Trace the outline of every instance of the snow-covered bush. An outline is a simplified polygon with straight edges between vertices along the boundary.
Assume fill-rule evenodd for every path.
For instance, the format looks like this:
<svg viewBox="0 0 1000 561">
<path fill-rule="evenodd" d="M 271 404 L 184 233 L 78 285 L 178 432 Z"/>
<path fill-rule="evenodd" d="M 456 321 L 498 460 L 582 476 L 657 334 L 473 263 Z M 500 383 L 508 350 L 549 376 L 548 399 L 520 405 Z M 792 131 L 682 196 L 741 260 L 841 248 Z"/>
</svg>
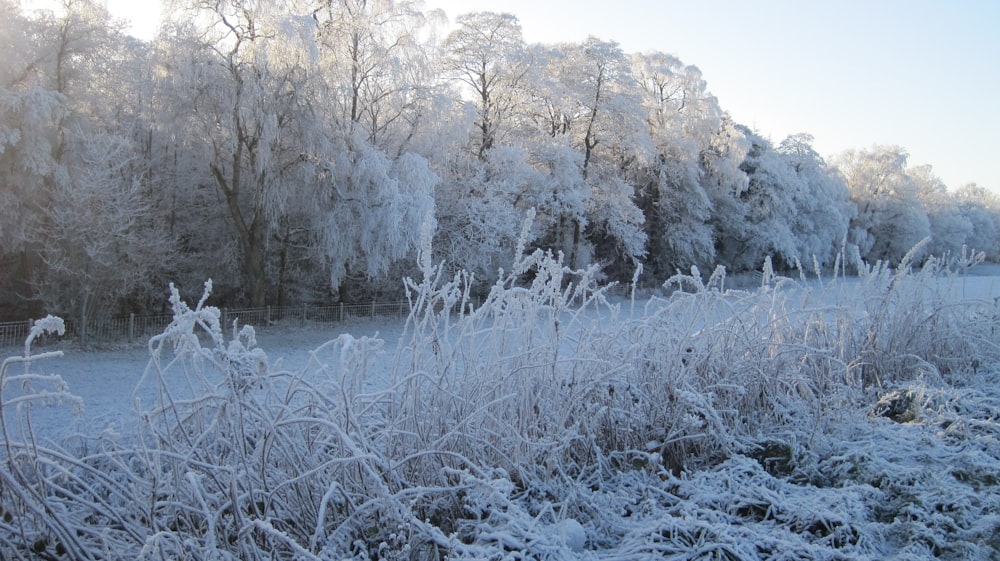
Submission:
<svg viewBox="0 0 1000 561">
<path fill-rule="evenodd" d="M 974 252 L 951 260 L 930 258 L 921 270 L 862 265 L 858 278 L 781 278 L 765 263 L 759 289 L 731 291 L 721 267 L 705 281 L 697 269 L 668 281 L 669 296 L 616 306 L 595 280 L 595 269 L 573 270 L 558 255 L 519 248 L 510 272 L 501 272 L 482 305 L 472 306 L 470 275 L 445 276 L 444 267 L 431 262 L 427 229 L 418 264 L 423 278 L 405 282 L 412 310 L 387 372 L 376 368 L 383 341 L 342 335 L 312 352 L 309 364 L 296 373 L 273 368 L 250 327 L 222 326 L 219 310 L 206 304 L 212 285 L 192 308 L 172 289 L 173 324 L 149 342 L 150 362 L 134 394 L 139 423 L 134 434 L 81 435 L 60 446 L 33 438 L 28 404 L 70 397 L 57 378 L 12 374 L 14 364 L 45 357 L 29 353 L 3 362 L 3 447 L 0 465 L 0 545 L 7 558 L 184 559 L 835 559 L 992 558 L 1000 554 L 998 506 L 998 351 L 995 334 L 1000 318 L 994 302 L 961 297 L 962 271 L 981 259 Z"/>
</svg>

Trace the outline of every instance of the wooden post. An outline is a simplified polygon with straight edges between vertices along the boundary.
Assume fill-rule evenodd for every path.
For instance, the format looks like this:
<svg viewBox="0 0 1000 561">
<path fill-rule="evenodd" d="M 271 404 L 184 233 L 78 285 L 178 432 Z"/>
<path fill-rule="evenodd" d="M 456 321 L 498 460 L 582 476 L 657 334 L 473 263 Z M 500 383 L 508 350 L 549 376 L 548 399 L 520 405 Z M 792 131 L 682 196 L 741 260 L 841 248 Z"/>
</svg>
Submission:
<svg viewBox="0 0 1000 561">
<path fill-rule="evenodd" d="M 134 330 L 135 328 L 135 313 L 130 313 L 128 324 L 128 341 L 131 342 L 134 340 L 135 336 Z"/>
</svg>

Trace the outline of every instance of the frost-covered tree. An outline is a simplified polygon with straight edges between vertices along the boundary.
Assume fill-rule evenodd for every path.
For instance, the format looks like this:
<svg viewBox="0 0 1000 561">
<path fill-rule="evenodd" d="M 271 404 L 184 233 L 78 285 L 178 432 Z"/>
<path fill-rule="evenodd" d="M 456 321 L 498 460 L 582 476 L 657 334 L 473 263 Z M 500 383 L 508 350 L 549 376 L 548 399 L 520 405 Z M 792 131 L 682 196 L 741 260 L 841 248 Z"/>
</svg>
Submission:
<svg viewBox="0 0 1000 561">
<path fill-rule="evenodd" d="M 48 205 L 46 185 L 51 183 L 60 169 L 58 158 L 59 128 L 68 112 L 64 96 L 59 93 L 49 77 L 45 25 L 22 14 L 15 3 L 4 1 L 0 6 L 6 16 L 0 24 L 0 41 L 8 47 L 0 63 L 0 186 L 0 236 L 4 241 L 2 253 L 20 252 L 31 235 L 30 231 Z"/>
<path fill-rule="evenodd" d="M 435 246 L 436 253 L 445 260 L 451 269 L 464 269 L 474 275 L 481 285 L 490 285 L 496 279 L 500 269 L 509 267 L 514 254 L 514 249 L 530 208 L 537 208 L 540 201 L 536 194 L 544 181 L 544 174 L 533 165 L 532 158 L 525 150 L 507 146 L 496 146 L 485 153 L 483 161 L 468 152 L 466 142 L 456 142 L 450 164 L 443 167 L 448 172 L 436 191 L 438 224 Z M 548 223 L 548 214 L 535 222 L 536 236 L 540 225 Z"/>
<path fill-rule="evenodd" d="M 880 260 L 893 263 L 899 260 L 920 241 L 931 234 L 930 225 L 925 208 L 920 200 L 918 186 L 907 172 L 908 155 L 902 148 L 895 146 L 875 146 L 869 150 L 849 150 L 840 155 L 836 162 L 851 193 L 851 198 L 858 208 L 858 215 L 852 220 L 849 241 L 857 246 L 861 258 L 871 262 Z"/>
<path fill-rule="evenodd" d="M 318 63 L 321 70 L 316 76 L 324 81 L 320 96 L 325 109 L 331 112 L 336 127 L 353 136 L 357 129 L 363 130 L 365 140 L 393 157 L 402 154 L 411 138 L 422 124 L 433 80 L 429 56 L 431 36 L 426 16 L 420 11 L 420 3 L 408 0 L 315 0 L 312 17 L 318 21 Z"/>
<path fill-rule="evenodd" d="M 702 183 L 713 207 L 711 221 L 717 255 L 726 253 L 725 239 L 742 239 L 744 235 L 746 210 L 741 198 L 749 185 L 749 177 L 740 167 L 750 150 L 751 144 L 744 134 L 742 128 L 737 125 L 727 116 L 723 116 L 721 122 L 700 154 L 701 167 L 703 174 Z M 731 265 L 724 261 L 720 262 L 724 265 Z"/>
<path fill-rule="evenodd" d="M 825 164 L 812 148 L 810 135 L 794 135 L 786 138 L 777 149 L 766 139 L 743 127 L 743 135 L 751 142 L 751 148 L 741 166 L 747 177 L 747 187 L 739 192 L 730 200 L 731 208 L 739 213 L 733 219 L 718 222 L 719 260 L 736 270 L 756 270 L 769 256 L 776 267 L 788 269 L 802 265 L 811 269 L 814 265 L 831 267 L 842 249 L 854 207 L 849 200 L 849 193 L 841 178 Z"/>
<path fill-rule="evenodd" d="M 626 110 L 634 108 L 628 105 L 628 86 L 631 80 L 626 56 L 617 43 L 604 41 L 591 37 L 580 45 L 564 45 L 565 57 L 560 60 L 562 66 L 556 70 L 572 95 L 574 123 L 572 137 L 584 156 L 582 171 L 586 179 L 596 159 L 595 154 L 598 145 L 612 141 L 613 137 L 621 133 L 619 118 L 634 118 L 635 114 L 629 115 Z"/>
<path fill-rule="evenodd" d="M 648 270 L 655 278 L 664 278 L 693 265 L 708 265 L 714 262 L 715 252 L 712 227 L 709 222 L 713 208 L 702 181 L 704 174 L 701 164 L 701 153 L 721 123 L 721 112 L 714 97 L 708 93 L 700 72 L 696 67 L 683 65 L 676 57 L 656 52 L 632 56 L 632 72 L 642 96 L 643 114 L 646 121 L 653 154 L 646 165 L 636 165 L 637 198 L 644 214 L 649 247 Z"/>
<path fill-rule="evenodd" d="M 209 169 L 211 151 L 192 110 L 199 105 L 207 111 L 208 103 L 192 94 L 198 90 L 196 83 L 204 79 L 203 91 L 208 88 L 208 63 L 199 43 L 184 41 L 186 22 L 168 22 L 161 33 L 145 46 L 146 53 L 143 66 L 134 70 L 141 87 L 137 93 L 137 116 L 133 142 L 138 149 L 151 204 L 152 220 L 162 225 L 165 235 L 176 242 L 169 274 L 161 278 L 155 301 L 151 305 L 162 308 L 162 282 L 172 282 L 183 289 L 196 290 L 210 277 L 215 284 L 217 299 L 235 303 L 237 291 L 242 294 L 244 274 L 236 231 L 229 210 Z"/>
<path fill-rule="evenodd" d="M 67 113 L 65 99 L 51 85 L 47 75 L 44 24 L 21 13 L 17 3 L 3 1 L 0 8 L 5 15 L 0 24 L 0 42 L 6 46 L 4 57 L 0 58 L 0 240 L 0 289 L 4 291 L 0 306 L 18 309 L 24 300 L 35 296 L 32 278 L 36 277 L 41 266 L 37 258 L 38 244 L 31 242 L 39 228 L 46 222 L 45 210 L 51 207 L 51 186 L 62 171 L 58 158 L 59 128 Z"/>
<path fill-rule="evenodd" d="M 144 171 L 131 138 L 136 128 L 135 112 L 129 103 L 136 88 L 130 77 L 137 66 L 134 45 L 126 40 L 102 4 L 83 0 L 62 3 L 59 13 L 43 12 L 29 19 L 12 8 L 10 21 L 0 26 L 5 39 L 19 48 L 0 65 L 0 159 L 5 162 L 0 177 L 4 211 L 0 227 L 9 243 L 0 253 L 17 255 L 11 261 L 16 284 L 13 288 L 22 298 L 37 299 L 49 310 L 80 321 L 81 331 L 92 316 L 117 312 L 124 298 L 140 299 L 151 290 L 147 281 L 170 263 L 171 244 L 148 219 L 150 202 Z"/>
<path fill-rule="evenodd" d="M 331 286 L 346 293 L 348 275 L 359 275 L 371 279 L 385 274 L 393 262 L 413 252 L 417 247 L 422 229 L 434 220 L 434 188 L 440 179 L 431 169 L 423 157 L 409 152 L 393 160 L 379 149 L 369 144 L 360 131 L 353 137 L 348 137 L 330 165 L 329 176 L 322 176 L 319 196 L 320 218 L 320 250 L 329 264 Z"/>
<path fill-rule="evenodd" d="M 314 252 L 326 266 L 329 282 L 342 298 L 356 298 L 357 283 L 384 276 L 395 262 L 412 252 L 423 224 L 434 220 L 433 190 L 440 177 L 430 169 L 428 160 L 412 152 L 414 144 L 420 144 L 421 128 L 434 110 L 434 76 L 430 59 L 432 32 L 418 2 L 394 0 L 335 0 L 314 3 L 313 17 L 318 23 L 318 49 L 315 103 L 329 143 L 320 163 L 322 171 L 317 178 L 318 208 L 305 210 L 304 220 L 315 222 Z"/>
<path fill-rule="evenodd" d="M 561 45 L 545 50 L 536 50 L 541 80 L 534 85 L 534 114 L 544 133 L 580 153 L 579 174 L 584 184 L 590 186 L 587 224 L 565 214 L 559 222 L 556 239 L 571 239 L 567 258 L 570 265 L 577 266 L 601 259 L 634 262 L 646 254 L 646 237 L 643 227 L 644 217 L 634 201 L 635 190 L 624 173 L 638 140 L 644 131 L 638 116 L 639 101 L 634 91 L 627 58 L 617 43 L 602 41 L 592 37 L 581 44 Z M 592 256 L 594 245 L 601 244 L 601 255 Z"/>
<path fill-rule="evenodd" d="M 814 258 L 821 267 L 831 267 L 843 250 L 850 222 L 856 212 L 856 206 L 850 202 L 850 193 L 841 176 L 822 159 L 812 146 L 813 136 L 806 134 L 795 134 L 784 139 L 777 149 L 785 158 L 801 182 L 801 188 L 793 194 L 794 214 L 789 217 L 792 232 L 798 247 L 798 257 L 805 266 L 811 266 Z"/>
<path fill-rule="evenodd" d="M 592 207 L 593 189 L 581 173 L 583 156 L 569 145 L 564 137 L 539 139 L 533 147 L 532 163 L 539 172 L 542 181 L 535 195 L 534 207 L 538 210 L 537 225 L 542 228 L 540 245 L 570 257 L 579 243 L 576 226 L 586 230 L 590 219 L 589 212 Z"/>
<path fill-rule="evenodd" d="M 678 270 L 687 270 L 693 265 L 704 266 L 714 262 L 715 254 L 713 231 L 710 222 L 713 206 L 701 183 L 701 172 L 696 154 L 693 160 L 680 145 L 663 146 L 662 151 L 651 164 L 638 171 L 636 183 L 638 187 L 637 202 L 644 214 L 648 239 L 649 254 L 647 270 L 655 278 L 666 278 Z"/>
<path fill-rule="evenodd" d="M 436 191 L 439 230 L 435 240 L 436 251 L 454 268 L 465 268 L 483 283 L 491 283 L 501 268 L 509 264 L 527 209 L 537 203 L 533 193 L 537 187 L 539 174 L 531 163 L 526 145 L 531 141 L 516 135 L 515 127 L 526 73 L 531 67 L 517 19 L 508 13 L 476 12 L 458 16 L 456 29 L 450 33 L 441 46 L 440 66 L 442 75 L 452 87 L 452 109 L 440 120 L 455 123 L 449 151 L 431 155 L 443 180 Z"/>
<path fill-rule="evenodd" d="M 170 96 L 182 140 L 196 155 L 191 161 L 195 168 L 178 180 L 213 185 L 230 226 L 231 246 L 249 305 L 263 306 L 274 280 L 268 269 L 274 230 L 292 206 L 309 200 L 317 160 L 324 155 L 326 136 L 311 100 L 310 64 L 314 46 L 315 21 L 288 11 L 294 6 L 264 2 L 230 2 L 221 0 L 212 2 L 193 1 L 175 7 L 172 35 L 168 37 L 171 71 L 161 74 L 164 84 L 161 92 Z"/>
<path fill-rule="evenodd" d="M 973 225 L 963 213 L 956 198 L 947 189 L 946 185 L 935 175 L 928 164 L 909 168 L 908 173 L 916 185 L 918 198 L 926 210 L 930 228 L 931 239 L 927 247 L 927 252 L 933 255 L 958 254 L 973 233 Z"/>
<path fill-rule="evenodd" d="M 458 28 L 449 35 L 443 44 L 445 73 L 462 84 L 471 94 L 471 102 L 476 106 L 476 120 L 477 138 L 473 141 L 474 150 L 480 159 L 486 159 L 486 154 L 499 140 L 503 142 L 503 131 L 511 126 L 507 121 L 518 106 L 521 96 L 522 83 L 530 67 L 530 61 L 517 18 L 509 13 L 476 12 L 458 16 L 457 21 Z"/>
<path fill-rule="evenodd" d="M 752 145 L 740 169 L 749 177 L 747 186 L 734 201 L 740 213 L 736 220 L 720 222 L 718 244 L 720 260 L 735 270 L 741 271 L 758 269 L 769 255 L 780 267 L 791 267 L 799 256 L 798 243 L 793 233 L 791 217 L 795 215 L 794 199 L 805 187 L 786 158 L 776 151 L 768 140 L 744 128 L 742 132 Z"/>
<path fill-rule="evenodd" d="M 86 340 L 88 320 L 118 312 L 117 306 L 123 297 L 151 292 L 150 279 L 170 264 L 171 242 L 158 223 L 151 221 L 150 205 L 143 192 L 142 178 L 131 174 L 134 149 L 125 137 L 73 127 L 64 137 L 67 154 L 65 158 L 66 173 L 54 183 L 51 195 L 51 207 L 39 254 L 46 270 L 38 282 L 37 290 L 49 309 L 63 312 L 79 321 L 78 334 Z"/>
<path fill-rule="evenodd" d="M 956 190 L 954 196 L 962 215 L 969 221 L 972 229 L 965 242 L 969 249 L 982 251 L 986 254 L 986 258 L 994 262 L 1000 262 L 1000 198 L 994 192 L 975 184 L 967 184 Z"/>
</svg>

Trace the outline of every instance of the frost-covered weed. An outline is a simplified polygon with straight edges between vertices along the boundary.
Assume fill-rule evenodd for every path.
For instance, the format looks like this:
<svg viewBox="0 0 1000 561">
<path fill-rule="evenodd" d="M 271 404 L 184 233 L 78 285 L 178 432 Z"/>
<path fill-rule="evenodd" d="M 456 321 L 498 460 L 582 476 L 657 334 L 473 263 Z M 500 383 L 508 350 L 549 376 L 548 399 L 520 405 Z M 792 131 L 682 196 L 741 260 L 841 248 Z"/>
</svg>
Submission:
<svg viewBox="0 0 1000 561">
<path fill-rule="evenodd" d="M 876 386 L 914 379 L 944 377 L 943 381 L 965 383 L 971 373 L 974 377 L 979 364 L 994 364 L 1000 355 L 995 333 L 998 316 L 996 303 L 956 298 L 961 282 L 960 272 L 982 261 L 983 253 L 964 254 L 955 260 L 929 257 L 919 271 L 913 271 L 909 257 L 920 247 L 913 249 L 895 270 L 881 263 L 859 270 L 861 286 L 855 297 L 860 302 L 848 312 L 854 314 L 850 319 L 855 325 L 849 336 L 844 334 L 845 356 L 851 359 L 852 373 L 866 386 Z"/>
<path fill-rule="evenodd" d="M 961 271 L 979 258 L 929 259 L 918 272 L 909 265 L 864 267 L 856 279 L 783 279 L 766 265 L 759 289 L 727 291 L 722 268 L 705 280 L 697 269 L 669 280 L 670 296 L 630 305 L 630 315 L 610 303 L 593 270 L 570 270 L 557 255 L 520 248 L 510 273 L 501 273 L 482 306 L 473 307 L 466 274 L 445 278 L 425 245 L 419 260 L 424 278 L 406 281 L 412 311 L 389 373 L 374 370 L 382 341 L 343 335 L 315 350 L 308 366 L 298 372 L 272 371 L 251 327 L 221 326 L 219 310 L 207 305 L 211 285 L 193 308 L 172 291 L 173 324 L 149 343 L 151 360 L 134 395 L 139 422 L 134 434 L 80 435 L 60 447 L 33 441 L 29 407 L 71 397 L 56 377 L 39 377 L 27 368 L 38 357 L 29 351 L 3 364 L 4 449 L 0 473 L 0 549 L 8 558 L 139 559 L 894 559 L 999 557 L 1000 436 L 995 304 L 956 297 Z M 25 362 L 24 375 L 12 374 L 17 362 Z"/>
</svg>

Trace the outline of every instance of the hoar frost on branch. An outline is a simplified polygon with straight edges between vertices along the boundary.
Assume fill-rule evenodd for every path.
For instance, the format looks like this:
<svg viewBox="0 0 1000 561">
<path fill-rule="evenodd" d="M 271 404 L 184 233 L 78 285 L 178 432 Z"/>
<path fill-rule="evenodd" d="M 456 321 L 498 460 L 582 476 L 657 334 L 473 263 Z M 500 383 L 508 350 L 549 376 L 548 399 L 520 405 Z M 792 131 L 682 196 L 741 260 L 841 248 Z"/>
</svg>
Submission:
<svg viewBox="0 0 1000 561">
<path fill-rule="evenodd" d="M 418 155 L 407 153 L 394 160 L 357 135 L 347 140 L 345 148 L 334 163 L 330 181 L 323 234 L 325 256 L 330 262 L 331 286 L 339 286 L 349 273 L 359 273 L 371 278 L 384 274 L 393 262 L 411 253 L 416 247 L 422 226 L 434 219 L 433 189 L 440 179 L 429 167 L 426 160 Z"/>
</svg>

